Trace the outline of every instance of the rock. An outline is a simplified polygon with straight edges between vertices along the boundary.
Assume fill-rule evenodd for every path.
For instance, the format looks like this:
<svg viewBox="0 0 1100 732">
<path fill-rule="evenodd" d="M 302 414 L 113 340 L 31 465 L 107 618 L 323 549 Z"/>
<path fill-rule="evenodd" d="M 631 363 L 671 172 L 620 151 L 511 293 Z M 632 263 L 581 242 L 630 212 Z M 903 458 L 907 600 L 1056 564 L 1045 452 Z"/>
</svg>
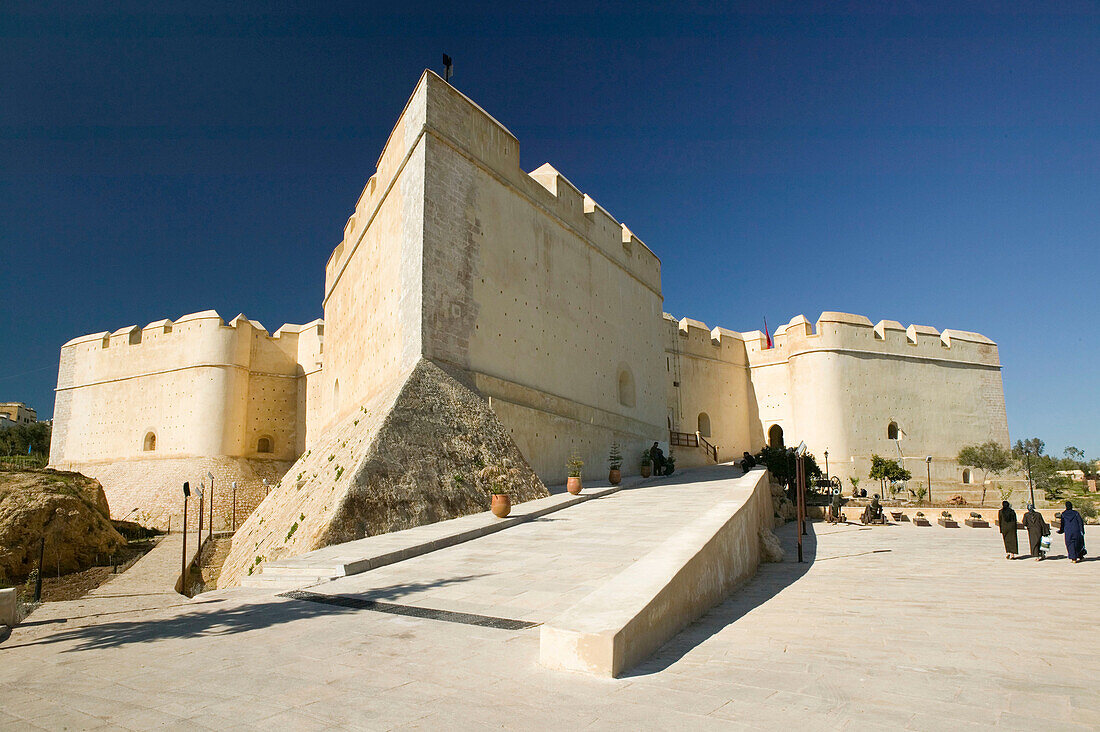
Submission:
<svg viewBox="0 0 1100 732">
<path fill-rule="evenodd" d="M 546 490 L 484 398 L 467 381 L 462 372 L 422 359 L 411 371 L 340 422 L 327 429 L 239 529 L 218 581 L 219 588 L 235 585 L 266 562 L 300 554 L 326 546 L 488 510 L 491 498 L 475 477 L 481 468 L 508 460 L 516 469 L 511 491 L 513 503 L 547 496 Z"/>
<path fill-rule="evenodd" d="M 772 531 L 766 527 L 761 526 L 759 529 L 759 535 L 761 546 L 761 557 L 762 561 L 774 563 L 783 562 L 785 553 L 778 539 Z"/>
<path fill-rule="evenodd" d="M 45 535 L 45 566 L 49 571 L 65 573 L 80 571 L 94 565 L 97 558 L 103 561 L 126 546 L 126 541 L 111 524 L 106 496 L 99 482 L 81 474 L 47 469 L 30 471 L 0 471 L 0 579 L 19 582 L 37 567 L 41 536 Z"/>
</svg>

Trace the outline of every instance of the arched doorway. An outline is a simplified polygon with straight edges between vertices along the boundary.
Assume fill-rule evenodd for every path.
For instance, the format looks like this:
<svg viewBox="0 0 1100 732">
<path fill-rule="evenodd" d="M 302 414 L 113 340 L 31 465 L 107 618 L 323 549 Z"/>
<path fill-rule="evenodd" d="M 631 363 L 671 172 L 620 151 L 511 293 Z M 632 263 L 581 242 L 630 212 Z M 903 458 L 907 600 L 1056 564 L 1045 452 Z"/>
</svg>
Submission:
<svg viewBox="0 0 1100 732">
<path fill-rule="evenodd" d="M 702 412 L 698 414 L 697 423 L 697 429 L 700 435 L 704 437 L 711 437 L 711 423 L 708 413 Z"/>
<path fill-rule="evenodd" d="M 150 431 L 146 435 L 143 442 L 143 451 L 155 451 L 156 447 L 156 437 L 155 433 Z"/>
<path fill-rule="evenodd" d="M 893 440 L 897 440 L 899 437 L 899 430 L 898 426 L 896 422 L 891 421 L 888 426 L 888 439 Z"/>
<path fill-rule="evenodd" d="M 784 447 L 784 436 L 782 427 L 778 424 L 773 424 L 768 431 L 768 443 L 770 447 Z"/>
</svg>

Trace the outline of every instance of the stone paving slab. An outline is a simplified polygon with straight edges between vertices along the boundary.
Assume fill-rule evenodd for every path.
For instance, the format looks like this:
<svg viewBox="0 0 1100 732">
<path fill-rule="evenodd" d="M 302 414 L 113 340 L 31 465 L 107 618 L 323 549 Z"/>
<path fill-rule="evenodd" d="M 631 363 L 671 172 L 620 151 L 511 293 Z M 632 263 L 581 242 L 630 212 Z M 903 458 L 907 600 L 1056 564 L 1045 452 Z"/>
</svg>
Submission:
<svg viewBox="0 0 1100 732">
<path fill-rule="evenodd" d="M 566 493 L 564 486 L 551 487 L 551 496 L 514 505 L 508 517 L 500 519 L 488 511 L 325 547 L 299 556 L 263 563 L 260 574 L 244 579 L 242 586 L 278 590 L 305 587 L 335 578 L 357 574 L 399 562 L 485 536 L 590 500 L 610 495 L 624 488 L 640 485 L 655 480 L 631 476 L 616 486 L 600 481 L 589 481 L 580 495 Z"/>
<path fill-rule="evenodd" d="M 999 537 L 990 532 L 921 529 L 908 525 L 866 528 L 811 524 L 806 563 L 764 564 L 753 580 L 621 679 L 610 680 L 550 671 L 537 665 L 538 630 L 509 631 L 318 605 L 253 593 L 98 619 L 96 625 L 18 627 L 0 649 L 0 729 L 76 728 L 137 729 L 172 726 L 194 729 L 632 729 L 1010 729 L 1079 730 L 1100 728 L 1096 681 L 1100 673 L 1100 638 L 1095 631 L 1095 609 L 1100 603 L 1100 561 L 1070 564 L 1059 550 L 1051 562 L 1005 561 Z M 584 550 L 569 551 L 570 560 L 542 565 L 563 573 L 556 581 L 579 587 L 582 578 L 563 576 L 570 565 L 585 574 Z M 667 505 L 642 507 L 636 509 L 640 531 L 655 521 L 648 514 L 670 515 Z M 792 557 L 793 524 L 777 532 Z M 495 555 L 529 555 L 505 545 Z M 643 495 L 641 491 L 622 491 L 613 500 Z M 589 523 L 596 529 L 604 516 L 594 512 Z M 584 537 L 579 525 L 572 526 L 572 538 Z M 464 545 L 503 537 L 513 530 Z"/>
</svg>

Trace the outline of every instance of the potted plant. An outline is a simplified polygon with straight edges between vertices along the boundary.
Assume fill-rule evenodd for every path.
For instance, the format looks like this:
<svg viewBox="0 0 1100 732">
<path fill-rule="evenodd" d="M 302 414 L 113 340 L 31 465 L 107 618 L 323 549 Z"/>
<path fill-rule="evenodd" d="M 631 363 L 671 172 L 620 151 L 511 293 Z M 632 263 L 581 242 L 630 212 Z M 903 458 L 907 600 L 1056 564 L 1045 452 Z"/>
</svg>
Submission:
<svg viewBox="0 0 1100 732">
<path fill-rule="evenodd" d="M 611 485 L 618 485 L 621 480 L 621 476 L 622 456 L 619 444 L 616 442 L 611 445 L 609 456 L 609 475 L 608 480 Z"/>
<path fill-rule="evenodd" d="M 675 469 L 675 456 L 670 453 L 666 458 L 664 475 L 667 476 L 671 475 Z"/>
<path fill-rule="evenodd" d="M 491 512 L 500 519 L 509 515 L 511 508 L 510 486 L 522 478 L 518 469 L 513 466 L 510 461 L 506 459 L 500 463 L 486 466 L 479 470 L 477 476 L 483 487 L 491 496 Z"/>
<path fill-rule="evenodd" d="M 651 465 L 652 467 L 652 459 L 648 449 L 642 452 L 640 463 L 640 473 L 643 478 L 647 478 L 651 476 L 652 472 Z"/>
<path fill-rule="evenodd" d="M 913 524 L 916 526 L 930 526 L 930 522 L 926 518 L 924 513 L 920 511 L 917 511 L 913 519 Z"/>
<path fill-rule="evenodd" d="M 568 477 L 567 482 L 567 489 L 570 494 L 576 495 L 580 493 L 582 489 L 582 482 L 581 478 L 582 470 L 584 464 L 582 459 L 575 452 L 569 459 L 566 464 Z"/>
</svg>

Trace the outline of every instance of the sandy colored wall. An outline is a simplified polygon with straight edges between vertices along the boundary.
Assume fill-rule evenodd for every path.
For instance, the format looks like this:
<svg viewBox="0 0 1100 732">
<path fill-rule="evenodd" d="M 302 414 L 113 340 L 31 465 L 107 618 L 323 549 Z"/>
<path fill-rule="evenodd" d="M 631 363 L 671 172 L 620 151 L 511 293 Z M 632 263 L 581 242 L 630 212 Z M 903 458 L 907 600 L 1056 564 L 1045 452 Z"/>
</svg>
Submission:
<svg viewBox="0 0 1100 732">
<path fill-rule="evenodd" d="M 376 172 L 368 181 L 345 228 L 344 237 L 327 262 L 324 308 L 327 333 L 322 386 L 321 425 L 327 428 L 360 407 L 414 366 L 421 354 L 421 320 L 424 186 L 424 115 L 427 94 L 423 77 L 396 125 L 378 161 Z"/>
<path fill-rule="evenodd" d="M 760 338 L 745 335 L 752 381 L 760 400 L 760 426 L 765 436 L 772 423 L 782 424 L 787 445 L 804 440 L 822 464 L 824 450 L 830 450 L 830 472 L 843 477 L 868 473 L 871 453 L 902 460 L 918 480 L 926 474 L 924 457 L 931 454 L 933 482 L 961 480 L 961 470 L 953 460 L 962 446 L 993 440 L 1007 447 L 1009 441 L 997 345 L 980 334 L 951 330 L 942 333 L 928 326 L 904 326 L 894 321 L 871 322 L 862 316 L 826 312 L 814 326 L 800 316 L 776 331 L 774 349 L 764 349 Z M 898 425 L 899 441 L 887 437 L 891 421 Z"/>
<path fill-rule="evenodd" d="M 625 455 L 640 451 L 643 442 L 663 438 L 663 360 L 659 343 L 661 304 L 658 260 L 638 239 L 548 165 L 529 175 L 519 168 L 519 144 L 506 129 L 434 75 L 427 76 L 427 122 L 425 169 L 423 337 L 426 357 L 462 367 L 478 375 L 478 384 L 539 474 L 547 483 L 563 482 L 568 451 L 576 449 L 586 463 L 586 476 L 607 475 L 607 450 L 613 440 L 622 441 Z M 620 401 L 619 380 L 625 370 L 632 385 L 625 404 Z M 623 466 L 629 472 L 638 470 L 634 460 Z"/>
<path fill-rule="evenodd" d="M 739 333 L 720 328 L 710 330 L 701 322 L 685 318 L 678 321 L 666 314 L 663 319 L 665 347 L 663 369 L 665 373 L 667 409 L 667 422 L 673 430 L 689 433 L 702 432 L 700 415 L 706 414 L 710 424 L 709 435 L 702 435 L 718 448 L 720 462 L 740 458 L 743 451 L 755 452 L 761 445 L 756 396 L 749 378 L 749 370 L 744 342 Z"/>
<path fill-rule="evenodd" d="M 313 346 L 319 346 L 315 323 L 310 330 L 300 326 L 285 326 L 272 337 L 258 325 L 240 316 L 228 325 L 212 310 L 171 321 L 159 321 L 141 329 L 135 327 L 74 339 L 63 347 L 60 360 L 55 423 L 56 438 L 51 445 L 51 465 L 67 468 L 84 463 L 143 457 L 229 456 L 292 461 L 298 453 L 299 332 L 311 332 Z M 260 437 L 270 439 L 272 452 L 258 453 Z M 150 432 L 156 435 L 155 450 L 145 450 L 145 438 Z"/>
</svg>

